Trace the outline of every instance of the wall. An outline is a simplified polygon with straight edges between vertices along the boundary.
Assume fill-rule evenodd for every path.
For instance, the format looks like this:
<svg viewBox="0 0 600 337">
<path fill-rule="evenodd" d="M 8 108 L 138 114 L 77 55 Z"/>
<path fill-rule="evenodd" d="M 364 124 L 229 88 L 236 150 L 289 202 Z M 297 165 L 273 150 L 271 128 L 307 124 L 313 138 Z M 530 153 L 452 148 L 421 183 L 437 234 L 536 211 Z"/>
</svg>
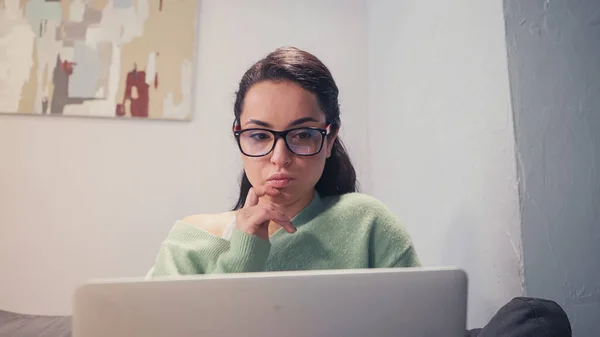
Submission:
<svg viewBox="0 0 600 337">
<path fill-rule="evenodd" d="M 462 0 L 458 1 L 397 1 L 373 0 L 368 2 L 370 149 L 373 179 L 373 193 L 392 208 L 404 221 L 414 238 L 418 252 L 426 265 L 450 264 L 465 268 L 469 274 L 469 327 L 483 326 L 499 308 L 513 297 L 522 294 L 522 262 L 512 114 L 510 104 L 502 2 L 496 1 Z"/>
<path fill-rule="evenodd" d="M 508 0 L 504 2 L 509 62 L 518 152 L 526 285 L 528 295 L 553 299 L 563 306 L 569 315 L 575 336 L 600 336 L 600 272 L 598 260 L 600 252 L 600 113 L 600 3 L 595 0 L 565 1 L 528 1 Z"/>
<path fill-rule="evenodd" d="M 37 314 L 68 314 L 70 310 L 70 295 L 76 285 L 88 278 L 143 275 L 151 265 L 160 243 L 175 220 L 190 213 L 227 211 L 235 201 L 238 174 L 240 169 L 238 152 L 230 133 L 233 99 L 237 84 L 246 68 L 270 51 L 282 45 L 293 45 L 313 51 L 330 67 L 340 85 L 344 125 L 343 135 L 353 135 L 346 138 L 365 190 L 369 189 L 369 170 L 364 122 L 367 108 L 366 2 L 355 0 L 316 0 L 283 3 L 275 0 L 233 1 L 206 0 L 201 2 L 199 36 L 197 101 L 193 122 L 123 121 L 119 120 L 0 115 L 0 268 L 0 309 Z"/>
<path fill-rule="evenodd" d="M 236 193 L 236 179 L 240 168 L 237 150 L 230 134 L 233 94 L 244 69 L 269 51 L 281 45 L 293 45 L 313 51 L 330 66 L 340 86 L 345 138 L 359 173 L 363 189 L 381 199 L 401 217 L 415 239 L 419 254 L 426 265 L 452 264 L 465 268 L 470 274 L 469 326 L 482 326 L 503 303 L 522 293 L 521 248 L 512 116 L 510 107 L 502 3 L 471 0 L 425 4 L 421 1 L 345 0 L 282 2 L 273 0 L 231 1 L 203 0 L 200 12 L 197 103 L 192 123 L 21 116 L 0 116 L 0 266 L 3 270 L 0 291 L 0 308 L 37 314 L 69 314 L 72 288 L 89 277 L 141 276 L 150 266 L 159 245 L 175 219 L 191 213 L 223 211 L 233 204 Z"/>
</svg>

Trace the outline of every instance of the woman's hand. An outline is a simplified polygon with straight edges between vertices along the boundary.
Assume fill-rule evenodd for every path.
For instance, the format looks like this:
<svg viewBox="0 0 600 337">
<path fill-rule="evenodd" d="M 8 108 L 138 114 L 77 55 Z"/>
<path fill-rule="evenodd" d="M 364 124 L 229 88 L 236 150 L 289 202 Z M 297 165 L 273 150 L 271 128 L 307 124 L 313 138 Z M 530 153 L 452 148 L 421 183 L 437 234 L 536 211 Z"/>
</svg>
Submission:
<svg viewBox="0 0 600 337">
<path fill-rule="evenodd" d="M 258 237 L 265 240 L 269 240 L 269 222 L 273 221 L 282 226 L 288 233 L 295 233 L 296 229 L 292 224 L 289 217 L 282 213 L 275 204 L 270 203 L 258 204 L 259 198 L 265 195 L 274 196 L 280 193 L 277 189 L 270 187 L 254 187 L 249 190 L 244 207 L 239 210 L 236 215 L 236 225 L 237 229 L 244 232 Z"/>
</svg>

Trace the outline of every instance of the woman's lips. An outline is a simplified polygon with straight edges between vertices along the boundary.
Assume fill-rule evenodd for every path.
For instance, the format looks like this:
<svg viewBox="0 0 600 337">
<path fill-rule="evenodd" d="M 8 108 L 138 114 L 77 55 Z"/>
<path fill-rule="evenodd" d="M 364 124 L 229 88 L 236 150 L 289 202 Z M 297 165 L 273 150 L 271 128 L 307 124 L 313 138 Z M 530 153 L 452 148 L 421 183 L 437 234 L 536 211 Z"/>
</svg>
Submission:
<svg viewBox="0 0 600 337">
<path fill-rule="evenodd" d="M 270 176 L 267 181 L 267 184 L 275 188 L 283 188 L 287 186 L 293 179 L 289 176 L 286 174 L 281 173 L 277 173 Z"/>
<path fill-rule="evenodd" d="M 291 179 L 271 179 L 273 180 L 268 180 L 267 184 L 275 188 L 283 188 L 287 186 L 290 183 Z"/>
</svg>

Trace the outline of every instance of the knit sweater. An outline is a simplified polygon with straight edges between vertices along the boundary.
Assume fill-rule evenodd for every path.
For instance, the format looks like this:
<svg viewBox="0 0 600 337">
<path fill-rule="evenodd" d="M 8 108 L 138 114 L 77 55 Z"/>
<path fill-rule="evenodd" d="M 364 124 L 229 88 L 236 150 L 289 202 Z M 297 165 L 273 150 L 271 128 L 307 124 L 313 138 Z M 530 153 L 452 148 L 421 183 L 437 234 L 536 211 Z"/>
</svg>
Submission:
<svg viewBox="0 0 600 337">
<path fill-rule="evenodd" d="M 176 222 L 160 249 L 154 265 L 148 273 L 146 277 L 196 274 L 302 270 L 410 267 L 421 266 L 409 235 L 389 209 L 376 199 L 365 194 L 355 193 L 321 198 L 317 192 L 312 200 L 291 222 L 297 229 L 296 233 L 290 234 L 282 228 L 273 234 L 268 240 L 234 229 L 229 240 L 182 221 Z"/>
</svg>

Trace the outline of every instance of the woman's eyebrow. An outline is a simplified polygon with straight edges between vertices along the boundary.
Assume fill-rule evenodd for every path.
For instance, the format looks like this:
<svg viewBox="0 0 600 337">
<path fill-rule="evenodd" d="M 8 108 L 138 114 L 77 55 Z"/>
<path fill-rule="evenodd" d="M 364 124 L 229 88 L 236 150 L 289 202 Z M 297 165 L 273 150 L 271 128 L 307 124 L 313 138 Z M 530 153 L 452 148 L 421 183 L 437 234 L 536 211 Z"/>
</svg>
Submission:
<svg viewBox="0 0 600 337">
<path fill-rule="evenodd" d="M 305 117 L 296 120 L 289 124 L 290 128 L 291 126 L 295 126 L 306 123 L 307 122 L 319 122 L 319 121 L 312 117 Z"/>
<path fill-rule="evenodd" d="M 307 122 L 319 122 L 319 121 L 312 117 L 305 117 L 296 120 L 292 122 L 288 125 L 289 127 L 303 124 Z M 243 125 L 254 124 L 263 127 L 268 128 L 272 128 L 271 124 L 260 120 L 254 119 L 250 119 Z"/>
<path fill-rule="evenodd" d="M 267 128 L 271 128 L 273 126 L 270 124 L 269 123 L 254 119 L 250 119 L 243 125 L 254 124 L 263 127 Z"/>
</svg>

